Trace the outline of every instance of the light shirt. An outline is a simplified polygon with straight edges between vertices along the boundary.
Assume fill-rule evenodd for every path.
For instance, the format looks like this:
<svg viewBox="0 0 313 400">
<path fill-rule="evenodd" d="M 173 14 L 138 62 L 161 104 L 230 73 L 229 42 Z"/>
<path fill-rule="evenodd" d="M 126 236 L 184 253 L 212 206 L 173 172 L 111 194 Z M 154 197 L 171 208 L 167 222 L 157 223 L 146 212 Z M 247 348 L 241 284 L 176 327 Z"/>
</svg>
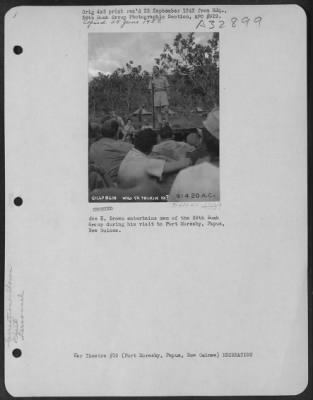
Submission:
<svg viewBox="0 0 313 400">
<path fill-rule="evenodd" d="M 195 147 L 192 146 L 184 142 L 180 142 L 170 139 L 166 140 L 165 140 L 158 144 L 153 147 L 153 152 L 154 154 L 161 155 L 170 159 L 175 160 L 179 160 L 186 157 L 186 154 L 195 150 Z"/>
<path fill-rule="evenodd" d="M 185 169 L 179 172 L 174 182 L 169 195 L 169 201 L 176 202 L 180 202 L 197 201 L 201 202 L 214 201 L 220 201 L 219 172 L 219 168 L 208 162 L 204 162 L 202 163 Z"/>
<path fill-rule="evenodd" d="M 124 127 L 124 124 L 125 126 L 123 119 L 119 116 L 117 116 L 113 118 L 119 125 L 120 127 Z"/>
<path fill-rule="evenodd" d="M 166 77 L 162 75 L 157 76 L 159 77 L 153 76 L 152 79 L 149 84 L 149 89 L 152 89 L 152 85 L 153 83 L 154 91 L 167 91 L 167 90 L 169 87 L 168 81 Z"/>
<path fill-rule="evenodd" d="M 124 130 L 126 134 L 133 134 L 131 133 L 135 132 L 135 130 L 132 124 L 127 124 L 124 126 Z"/>
<path fill-rule="evenodd" d="M 145 180 L 153 177 L 157 178 L 161 178 L 166 161 L 164 160 L 151 158 L 134 148 L 129 151 L 120 166 L 118 174 L 118 179 L 121 187 L 132 187 Z"/>
</svg>

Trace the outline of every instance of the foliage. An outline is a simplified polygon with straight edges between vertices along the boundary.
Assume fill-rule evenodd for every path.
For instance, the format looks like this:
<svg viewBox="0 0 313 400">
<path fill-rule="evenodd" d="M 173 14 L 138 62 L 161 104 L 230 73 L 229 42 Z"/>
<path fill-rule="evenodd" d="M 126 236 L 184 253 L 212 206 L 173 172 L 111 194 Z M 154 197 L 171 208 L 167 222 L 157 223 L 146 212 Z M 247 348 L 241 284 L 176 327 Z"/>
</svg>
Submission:
<svg viewBox="0 0 313 400">
<path fill-rule="evenodd" d="M 214 33 L 212 38 L 204 44 L 197 43 L 194 33 L 190 33 L 185 37 L 179 32 L 171 45 L 166 43 L 160 56 L 155 59 L 156 63 L 167 76 L 170 87 L 169 95 L 171 108 L 184 111 L 190 111 L 198 106 L 206 110 L 211 108 L 219 103 L 219 40 L 218 33 Z M 112 110 L 116 110 L 121 115 L 125 117 L 142 105 L 151 110 L 151 94 L 148 88 L 151 74 L 142 69 L 141 65 L 135 65 L 133 61 L 128 61 L 124 68 L 118 68 L 110 75 L 100 74 L 89 82 L 89 112 L 102 112 L 107 113 Z"/>
</svg>

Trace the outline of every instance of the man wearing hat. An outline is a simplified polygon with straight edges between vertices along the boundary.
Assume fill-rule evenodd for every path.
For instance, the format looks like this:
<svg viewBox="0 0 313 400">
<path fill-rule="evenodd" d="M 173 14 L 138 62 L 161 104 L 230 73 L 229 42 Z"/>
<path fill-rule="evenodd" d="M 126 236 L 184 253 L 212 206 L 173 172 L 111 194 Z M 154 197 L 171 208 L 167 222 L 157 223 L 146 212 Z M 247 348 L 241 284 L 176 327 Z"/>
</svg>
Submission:
<svg viewBox="0 0 313 400">
<path fill-rule="evenodd" d="M 197 149 L 188 155 L 192 160 L 194 165 L 200 158 L 206 157 L 210 157 L 211 161 L 218 164 L 219 160 L 219 109 L 215 108 L 209 113 L 207 117 L 203 122 L 203 129 L 197 129 L 197 133 L 190 134 L 187 138 L 187 143 L 194 145 Z"/>
<path fill-rule="evenodd" d="M 219 169 L 217 165 L 219 160 L 219 110 L 215 109 L 210 112 L 203 124 L 201 143 L 200 147 L 189 155 L 195 165 L 179 172 L 172 186 L 169 196 L 169 201 L 175 202 L 198 201 L 220 201 L 220 188 Z"/>
<path fill-rule="evenodd" d="M 206 119 L 203 121 L 203 125 L 206 130 L 213 136 L 217 139 L 219 139 L 219 110 L 218 108 L 214 108 L 208 115 Z"/>
</svg>

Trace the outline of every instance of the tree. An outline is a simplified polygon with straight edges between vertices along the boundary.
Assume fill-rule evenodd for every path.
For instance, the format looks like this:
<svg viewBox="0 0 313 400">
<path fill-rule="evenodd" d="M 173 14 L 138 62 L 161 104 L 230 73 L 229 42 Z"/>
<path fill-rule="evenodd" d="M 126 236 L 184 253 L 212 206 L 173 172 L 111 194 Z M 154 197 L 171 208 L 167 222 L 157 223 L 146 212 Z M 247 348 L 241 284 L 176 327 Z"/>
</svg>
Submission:
<svg viewBox="0 0 313 400">
<path fill-rule="evenodd" d="M 156 63 L 167 75 L 170 86 L 170 103 L 171 107 L 189 111 L 199 105 L 206 110 L 219 103 L 219 34 L 214 32 L 213 37 L 203 44 L 197 43 L 194 32 L 185 35 L 178 33 L 171 44 L 165 44 L 162 53 L 154 59 Z M 148 88 L 151 77 L 150 73 L 142 69 L 142 65 L 136 65 L 131 59 L 122 67 L 118 68 L 111 74 L 104 74 L 100 73 L 89 82 L 89 109 L 92 114 L 105 113 L 115 110 L 125 118 L 143 104 L 148 108 L 152 107 L 151 94 Z"/>
<path fill-rule="evenodd" d="M 219 34 L 215 33 L 205 44 L 196 43 L 195 37 L 195 33 L 189 33 L 186 38 L 179 32 L 175 38 L 172 45 L 165 44 L 163 51 L 160 55 L 160 57 L 155 59 L 156 63 L 171 77 L 175 85 L 170 85 L 173 92 L 172 100 L 181 97 L 186 97 L 186 103 L 192 103 L 194 107 L 200 103 L 207 108 L 219 103 Z"/>
<path fill-rule="evenodd" d="M 142 70 L 141 65 L 135 66 L 133 61 L 128 61 L 124 67 L 118 68 L 110 75 L 105 75 L 100 73 L 89 82 L 89 108 L 92 113 L 94 108 L 94 104 L 96 104 L 96 111 L 108 112 L 114 110 L 118 110 L 120 113 L 128 115 L 142 104 L 142 103 L 149 104 L 149 97 L 148 84 L 150 77 L 149 72 Z"/>
</svg>

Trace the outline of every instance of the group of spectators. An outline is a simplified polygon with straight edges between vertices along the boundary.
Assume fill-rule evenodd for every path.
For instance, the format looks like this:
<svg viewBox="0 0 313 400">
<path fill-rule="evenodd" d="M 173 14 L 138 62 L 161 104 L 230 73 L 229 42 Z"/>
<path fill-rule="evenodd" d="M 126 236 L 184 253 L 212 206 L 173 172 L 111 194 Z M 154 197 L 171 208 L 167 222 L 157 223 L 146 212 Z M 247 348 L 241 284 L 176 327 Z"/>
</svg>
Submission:
<svg viewBox="0 0 313 400">
<path fill-rule="evenodd" d="M 121 122 L 114 116 L 102 123 L 97 134 L 97 139 L 90 143 L 89 150 L 89 192 L 90 200 L 104 196 L 118 200 L 125 196 L 154 196 L 161 199 L 165 197 L 169 201 L 219 201 L 220 197 L 219 184 L 219 110 L 214 108 L 203 122 L 203 128 L 189 131 L 182 140 L 177 140 L 177 136 L 168 124 L 157 131 L 145 126 L 138 131 L 127 129 L 121 132 Z M 127 122 L 124 127 L 131 124 Z"/>
</svg>

